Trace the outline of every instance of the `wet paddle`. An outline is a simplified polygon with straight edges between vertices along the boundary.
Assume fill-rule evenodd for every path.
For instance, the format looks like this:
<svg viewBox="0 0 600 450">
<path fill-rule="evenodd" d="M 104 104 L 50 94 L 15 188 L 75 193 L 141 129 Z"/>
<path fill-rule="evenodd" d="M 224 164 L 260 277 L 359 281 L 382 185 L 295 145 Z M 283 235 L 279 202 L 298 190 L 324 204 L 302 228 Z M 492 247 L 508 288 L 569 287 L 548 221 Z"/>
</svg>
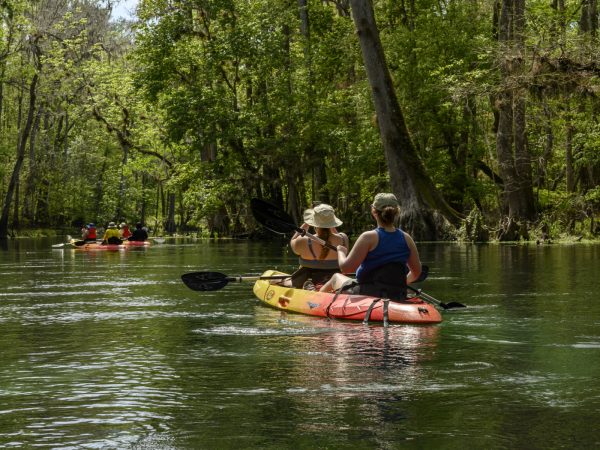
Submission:
<svg viewBox="0 0 600 450">
<path fill-rule="evenodd" d="M 284 211 L 270 202 L 254 197 L 251 201 L 251 209 L 254 217 L 259 223 L 269 230 L 278 234 L 287 234 L 293 232 L 297 232 L 322 245 L 330 249 L 337 251 L 336 247 L 328 243 L 316 236 L 309 233 L 296 225 L 292 217 Z"/>
<path fill-rule="evenodd" d="M 80 246 L 84 244 L 86 242 L 82 241 L 75 241 L 70 235 L 66 235 L 69 242 L 61 243 L 52 245 L 52 248 L 62 248 L 65 246 Z"/>
<path fill-rule="evenodd" d="M 440 301 L 419 289 L 413 287 L 407 284 L 407 288 L 418 295 L 422 299 L 437 306 L 444 308 L 442 309 L 463 308 L 467 306 L 459 302 L 455 302 L 445 303 Z M 424 281 L 428 276 L 429 271 L 429 267 L 423 264 L 421 273 L 419 277 L 415 282 Z"/>
<path fill-rule="evenodd" d="M 443 309 L 464 308 L 467 306 L 463 304 L 458 302 L 451 301 L 453 302 L 445 303 L 440 301 L 428 294 L 424 292 L 420 289 L 415 288 L 409 285 L 407 287 L 421 298 L 426 301 L 438 306 L 442 307 Z"/>
<path fill-rule="evenodd" d="M 231 282 L 237 282 L 263 280 L 280 280 L 290 278 L 290 275 L 260 276 L 242 276 L 230 277 L 222 273 L 216 272 L 192 272 L 190 273 L 186 273 L 181 276 L 183 283 L 189 288 L 196 291 L 215 291 L 221 289 Z"/>
</svg>

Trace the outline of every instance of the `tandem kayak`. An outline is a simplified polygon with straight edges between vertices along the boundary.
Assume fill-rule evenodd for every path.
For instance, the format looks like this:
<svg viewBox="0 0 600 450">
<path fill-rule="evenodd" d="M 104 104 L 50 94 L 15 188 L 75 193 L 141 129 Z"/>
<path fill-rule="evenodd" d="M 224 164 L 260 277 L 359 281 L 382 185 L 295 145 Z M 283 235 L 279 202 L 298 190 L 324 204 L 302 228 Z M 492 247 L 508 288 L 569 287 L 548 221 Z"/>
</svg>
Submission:
<svg viewBox="0 0 600 450">
<path fill-rule="evenodd" d="M 104 244 L 91 242 L 80 245 L 75 244 L 76 240 L 71 240 L 70 245 L 75 249 L 85 251 L 117 251 L 127 249 L 127 246 L 120 244 Z"/>
<path fill-rule="evenodd" d="M 139 247 L 147 247 L 151 245 L 151 242 L 149 241 L 134 241 L 124 240 L 123 243 L 124 246 Z"/>
<path fill-rule="evenodd" d="M 442 321 L 441 314 L 433 305 L 416 296 L 400 301 L 395 300 L 390 301 L 362 295 L 339 294 L 302 290 L 270 283 L 269 279 L 260 279 L 255 282 L 253 292 L 261 302 L 280 310 L 289 311 L 314 316 L 363 321 L 368 316 L 368 321 L 384 322 L 384 313 L 387 306 L 387 321 L 391 323 L 424 324 L 436 324 Z M 272 277 L 287 274 L 273 270 L 267 270 L 261 277 Z"/>
</svg>

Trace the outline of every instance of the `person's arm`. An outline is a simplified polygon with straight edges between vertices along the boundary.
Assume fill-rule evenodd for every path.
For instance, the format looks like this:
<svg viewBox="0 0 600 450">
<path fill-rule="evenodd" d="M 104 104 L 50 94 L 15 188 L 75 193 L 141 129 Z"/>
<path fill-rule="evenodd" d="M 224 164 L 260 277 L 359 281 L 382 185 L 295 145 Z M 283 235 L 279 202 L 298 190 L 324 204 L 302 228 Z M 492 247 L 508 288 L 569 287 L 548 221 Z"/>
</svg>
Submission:
<svg viewBox="0 0 600 450">
<path fill-rule="evenodd" d="M 295 254 L 299 255 L 302 250 L 305 243 L 308 238 L 306 238 L 300 233 L 297 230 L 292 237 L 290 241 L 290 245 Z M 307 232 L 310 226 L 306 223 L 303 223 L 300 228 L 301 228 Z"/>
<path fill-rule="evenodd" d="M 407 266 L 409 270 L 407 277 L 407 284 L 411 283 L 418 279 L 421 273 L 422 269 L 421 263 L 418 251 L 413 239 L 409 234 L 404 232 L 406 242 L 410 250 L 410 255 L 407 261 Z"/>
<path fill-rule="evenodd" d="M 341 238 L 343 243 L 340 245 L 342 245 L 347 248 L 351 247 L 350 246 L 350 243 L 349 238 L 345 233 L 336 231 L 336 234 Z M 333 230 L 335 230 L 334 228 Z"/>
<path fill-rule="evenodd" d="M 369 251 L 376 246 L 377 242 L 376 241 L 377 237 L 376 233 L 371 230 L 360 235 L 349 253 L 346 247 L 341 245 L 337 247 L 338 253 L 338 263 L 342 273 L 353 273 L 365 259 Z"/>
</svg>

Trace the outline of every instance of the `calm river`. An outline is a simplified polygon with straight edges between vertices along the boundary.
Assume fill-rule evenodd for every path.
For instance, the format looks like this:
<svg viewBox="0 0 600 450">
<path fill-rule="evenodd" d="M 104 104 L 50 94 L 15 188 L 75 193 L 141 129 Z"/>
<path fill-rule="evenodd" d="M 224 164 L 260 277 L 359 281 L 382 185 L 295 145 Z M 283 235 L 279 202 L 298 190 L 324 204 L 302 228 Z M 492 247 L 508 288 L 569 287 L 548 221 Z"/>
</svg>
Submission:
<svg viewBox="0 0 600 450">
<path fill-rule="evenodd" d="M 251 282 L 231 284 L 216 292 L 193 292 L 180 282 L 182 272 L 210 270 L 232 275 L 253 275 L 269 268 L 292 270 L 296 260 L 281 243 L 223 242 L 172 240 L 147 248 L 113 253 L 52 249 L 59 239 L 13 240 L 0 249 L 0 448 L 271 449 L 511 449 L 600 448 L 600 245 L 487 245 L 419 244 L 422 260 L 430 266 L 430 278 L 420 286 L 441 301 L 460 301 L 469 308 L 443 312 L 444 323 L 434 326 L 393 325 L 388 328 L 281 313 L 260 305 L 253 295 Z"/>
</svg>

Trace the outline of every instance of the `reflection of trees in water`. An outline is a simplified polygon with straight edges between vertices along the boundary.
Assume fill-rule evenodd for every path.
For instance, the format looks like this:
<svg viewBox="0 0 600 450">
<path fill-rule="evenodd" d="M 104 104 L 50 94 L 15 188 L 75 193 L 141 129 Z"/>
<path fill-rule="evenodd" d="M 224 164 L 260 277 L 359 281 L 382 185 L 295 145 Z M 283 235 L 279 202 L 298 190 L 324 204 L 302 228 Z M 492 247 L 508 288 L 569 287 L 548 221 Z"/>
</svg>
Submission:
<svg viewBox="0 0 600 450">
<path fill-rule="evenodd" d="M 410 326 L 394 325 L 387 328 L 380 326 L 365 326 L 360 323 L 321 320 L 290 315 L 286 317 L 305 330 L 312 329 L 315 334 L 295 336 L 290 343 L 293 363 L 292 373 L 288 373 L 288 394 L 292 395 L 294 416 L 302 418 L 300 427 L 308 431 L 314 426 L 324 426 L 320 419 L 334 424 L 338 433 L 342 424 L 353 425 L 372 421 L 375 428 L 381 422 L 393 423 L 406 418 L 406 402 L 412 399 L 416 390 L 421 390 L 427 378 L 422 363 L 432 359 L 436 349 L 440 330 L 439 326 Z"/>
<path fill-rule="evenodd" d="M 328 334 L 323 337 L 323 343 L 337 356 L 334 360 L 336 373 L 343 374 L 351 368 L 356 368 L 348 376 L 352 379 L 356 378 L 356 369 L 367 380 L 376 381 L 386 377 L 389 371 L 393 369 L 394 373 L 389 373 L 392 380 L 398 377 L 414 376 L 420 371 L 419 362 L 430 358 L 436 343 L 439 328 L 435 326 L 430 327 L 408 326 L 393 326 L 385 328 L 381 326 L 365 326 L 361 324 L 352 326 L 350 331 L 342 329 Z"/>
</svg>

